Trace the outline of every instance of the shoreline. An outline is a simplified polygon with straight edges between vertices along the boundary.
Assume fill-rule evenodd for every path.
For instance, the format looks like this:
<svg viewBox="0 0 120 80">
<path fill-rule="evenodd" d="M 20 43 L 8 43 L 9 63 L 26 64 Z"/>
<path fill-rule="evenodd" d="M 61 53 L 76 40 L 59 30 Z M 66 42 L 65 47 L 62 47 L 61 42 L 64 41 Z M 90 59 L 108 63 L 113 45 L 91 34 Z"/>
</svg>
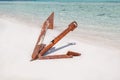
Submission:
<svg viewBox="0 0 120 80">
<path fill-rule="evenodd" d="M 120 45 L 120 41 L 116 42 L 114 39 L 114 37 L 118 39 L 119 41 L 119 35 L 117 36 L 114 36 L 114 35 L 114 33 L 109 34 L 111 33 L 109 33 L 105 34 L 107 33 L 103 31 L 103 32 L 91 30 L 86 30 L 82 28 L 83 29 L 77 30 L 80 28 L 78 28 L 74 31 L 69 33 L 71 34 L 67 36 L 69 37 L 67 38 L 71 38 L 71 35 L 73 40 L 74 38 L 79 41 L 82 41 L 84 43 L 92 44 L 96 46 L 105 46 L 111 48 L 113 48 L 117 50 L 118 48 L 118 51 L 120 47 L 119 43 Z M 26 19 L 15 17 L 17 18 L 13 18 L 12 16 L 4 16 L 0 17 L 2 21 L 2 18 L 5 24 L 5 21 L 10 22 L 13 24 L 15 23 L 15 25 L 17 21 L 18 25 L 20 23 L 26 26 L 28 26 L 34 28 L 39 28 L 38 31 L 40 31 L 43 21 L 42 22 L 40 21 L 35 20 L 35 21 L 28 20 L 26 17 Z M 57 34 L 62 32 L 65 28 L 63 27 L 60 28 L 60 24 L 59 26 L 55 25 L 55 28 L 58 33 Z M 53 32 L 55 31 L 51 32 L 54 34 Z M 84 26 L 83 24 L 82 26 Z M 113 36 L 112 38 L 111 36 L 112 36 Z M 36 21 L 38 22 L 35 22 Z M 100 34 L 101 33 L 103 34 Z"/>
<path fill-rule="evenodd" d="M 71 36 L 68 36 L 70 39 L 71 37 L 72 36 L 72 39 L 75 39 L 81 42 L 86 43 L 92 45 L 99 46 L 103 47 L 101 46 L 105 46 L 106 48 L 109 47 L 107 48 L 112 48 L 119 51 L 120 47 L 120 41 L 119 37 L 120 39 L 119 35 L 119 31 L 118 33 L 114 32 L 110 32 L 109 30 L 109 32 L 97 30 L 97 31 L 90 29 L 92 30 L 86 29 L 88 30 L 81 28 L 83 29 L 78 30 L 78 27 L 76 30 L 70 33 L 71 35 Z M 61 29 L 57 26 L 56 30 L 60 32 L 59 33 L 63 31 L 65 28 L 61 28 Z"/>
</svg>

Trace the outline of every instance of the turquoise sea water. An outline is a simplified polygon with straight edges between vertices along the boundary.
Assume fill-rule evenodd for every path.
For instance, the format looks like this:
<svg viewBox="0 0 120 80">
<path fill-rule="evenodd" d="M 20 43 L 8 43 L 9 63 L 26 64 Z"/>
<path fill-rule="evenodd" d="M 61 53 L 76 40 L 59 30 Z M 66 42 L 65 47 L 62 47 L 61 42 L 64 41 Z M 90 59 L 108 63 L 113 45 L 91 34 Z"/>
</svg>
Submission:
<svg viewBox="0 0 120 80">
<path fill-rule="evenodd" d="M 104 2 L 99 3 L 95 2 L 96 3 L 88 2 L 68 2 L 70 3 L 64 2 L 32 2 L 28 1 L 30 2 L 0 2 L 0 16 L 11 16 L 14 18 L 20 18 L 25 19 L 29 21 L 37 21 L 41 23 L 47 18 L 50 13 L 54 11 L 55 13 L 55 24 L 57 28 L 63 28 L 71 22 L 75 20 L 78 24 L 79 26 L 77 30 L 78 32 L 77 36 L 83 38 L 90 36 L 89 37 L 91 38 L 97 36 L 97 37 L 99 36 L 102 38 L 107 39 L 116 43 L 116 44 L 120 44 L 120 3 Z"/>
</svg>

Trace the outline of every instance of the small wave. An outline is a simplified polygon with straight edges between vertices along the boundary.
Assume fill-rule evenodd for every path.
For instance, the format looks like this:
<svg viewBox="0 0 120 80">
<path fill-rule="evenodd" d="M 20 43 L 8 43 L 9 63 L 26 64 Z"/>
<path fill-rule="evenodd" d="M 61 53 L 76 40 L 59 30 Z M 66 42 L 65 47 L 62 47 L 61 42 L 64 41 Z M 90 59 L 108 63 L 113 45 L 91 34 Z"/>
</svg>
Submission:
<svg viewBox="0 0 120 80">
<path fill-rule="evenodd" d="M 107 14 L 103 13 L 99 13 L 101 14 L 97 14 L 97 16 L 105 16 Z"/>
<path fill-rule="evenodd" d="M 66 9 L 62 9 L 61 11 L 66 11 Z"/>
</svg>

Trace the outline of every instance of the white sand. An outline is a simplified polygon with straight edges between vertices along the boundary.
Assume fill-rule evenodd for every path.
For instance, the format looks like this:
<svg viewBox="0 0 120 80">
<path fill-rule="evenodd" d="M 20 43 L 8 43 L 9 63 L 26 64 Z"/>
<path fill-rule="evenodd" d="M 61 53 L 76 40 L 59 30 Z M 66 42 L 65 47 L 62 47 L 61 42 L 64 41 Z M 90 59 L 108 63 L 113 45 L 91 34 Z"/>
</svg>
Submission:
<svg viewBox="0 0 120 80">
<path fill-rule="evenodd" d="M 14 19 L 7 18 L 3 17 L 5 18 L 0 18 L 0 80 L 120 80 L 120 51 L 116 49 L 109 47 L 101 46 L 97 46 L 93 44 L 87 43 L 82 42 L 77 40 L 70 35 L 73 33 L 73 34 L 77 31 L 73 31 L 71 34 L 69 34 L 57 44 L 54 46 L 57 48 L 61 47 L 70 43 L 76 43 L 75 45 L 71 45 L 61 49 L 49 55 L 56 54 L 64 54 L 69 50 L 80 52 L 82 55 L 79 57 L 75 57 L 70 59 L 66 59 L 46 60 L 38 60 L 31 62 L 30 61 L 32 52 L 37 39 L 40 32 L 40 27 L 38 27 L 28 24 L 23 23 Z M 56 35 L 60 33 L 59 31 L 53 30 L 54 31 L 48 30 L 46 38 L 45 43 L 49 43 Z"/>
</svg>

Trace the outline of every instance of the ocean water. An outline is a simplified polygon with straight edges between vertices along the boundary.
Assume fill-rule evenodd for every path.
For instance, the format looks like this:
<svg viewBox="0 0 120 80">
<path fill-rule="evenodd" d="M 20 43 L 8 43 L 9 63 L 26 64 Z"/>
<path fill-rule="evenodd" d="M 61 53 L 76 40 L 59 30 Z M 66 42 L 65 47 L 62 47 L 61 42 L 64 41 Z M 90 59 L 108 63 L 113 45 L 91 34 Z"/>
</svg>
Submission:
<svg viewBox="0 0 120 80">
<path fill-rule="evenodd" d="M 77 39 L 82 40 L 92 40 L 93 42 L 97 42 L 97 41 L 104 44 L 105 42 L 114 43 L 112 44 L 118 47 L 120 44 L 120 3 L 106 2 L 85 2 L 68 2 L 70 3 L 64 2 L 35 2 L 31 1 L 27 2 L 17 2 L 13 1 L 15 2 L 0 2 L 0 17 L 9 17 L 17 19 L 20 18 L 24 20 L 29 22 L 30 21 L 34 23 L 34 24 L 39 23 L 42 25 L 42 24 L 46 18 L 51 14 L 49 13 L 55 12 L 55 26 L 57 29 L 61 29 L 66 27 L 69 23 L 73 21 L 77 21 L 78 25 L 79 25 L 77 31 L 76 29 L 76 34 L 74 34 L 74 37 L 80 37 Z"/>
</svg>

